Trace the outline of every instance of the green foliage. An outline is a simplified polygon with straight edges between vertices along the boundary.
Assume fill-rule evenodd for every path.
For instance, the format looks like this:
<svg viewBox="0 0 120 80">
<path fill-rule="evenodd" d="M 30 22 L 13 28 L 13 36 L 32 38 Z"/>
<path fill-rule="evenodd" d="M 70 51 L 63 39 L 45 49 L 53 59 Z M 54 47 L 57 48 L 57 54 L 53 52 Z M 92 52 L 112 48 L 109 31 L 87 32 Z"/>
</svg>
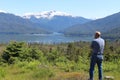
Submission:
<svg viewBox="0 0 120 80">
<path fill-rule="evenodd" d="M 16 76 L 21 76 L 28 77 L 24 79 L 27 79 L 29 78 L 31 80 L 37 80 L 41 79 L 46 80 L 52 79 L 54 76 L 58 76 L 60 77 L 59 73 L 63 73 L 78 72 L 83 72 L 88 73 L 90 61 L 90 52 L 91 54 L 90 43 L 88 42 L 78 42 L 62 44 L 63 43 L 54 45 L 53 44 L 47 45 L 49 44 L 29 44 L 22 42 L 10 42 L 7 46 L 6 44 L 6 48 L 3 52 L 0 57 L 0 66 L 1 64 L 0 71 L 0 76 L 1 80 L 4 78 L 6 79 L 7 80 L 13 80 L 13 79 L 14 78 L 9 77 L 10 79 L 5 78 L 5 77 L 9 75 L 17 78 L 14 79 L 14 80 L 22 80 L 20 79 L 22 78 L 18 79 Z M 104 73 L 111 73 L 115 72 L 119 73 L 120 71 L 120 49 L 120 44 L 117 40 L 117 42 L 108 42 L 107 40 L 104 52 L 104 54 L 103 69 Z M 95 70 L 95 75 L 97 72 L 95 68 Z M 11 65 L 7 65 L 9 64 L 13 64 Z M 14 76 L 14 73 L 15 74 L 17 75 Z M 7 62 L 8 64 L 6 64 Z"/>
<path fill-rule="evenodd" d="M 6 75 L 6 71 L 2 68 L 0 66 L 0 79 L 5 77 Z"/>
<path fill-rule="evenodd" d="M 120 56 L 120 49 L 119 45 L 120 45 L 118 42 L 110 43 L 112 42 L 106 42 L 106 44 L 104 52 L 104 60 L 106 61 L 110 61 L 108 62 L 119 60 Z"/>
<path fill-rule="evenodd" d="M 70 60 L 75 60 L 76 59 L 76 55 L 74 54 L 75 52 L 75 48 L 73 43 L 69 43 L 67 47 L 67 58 Z"/>
<path fill-rule="evenodd" d="M 61 53 L 58 53 L 60 52 L 56 50 L 52 50 L 51 52 L 47 54 L 47 60 L 50 62 L 54 62 L 55 60 L 59 58 Z"/>
<path fill-rule="evenodd" d="M 36 48 L 30 48 L 26 43 L 22 42 L 16 42 L 12 41 L 14 42 L 9 42 L 11 43 L 7 46 L 5 51 L 3 52 L 2 57 L 5 62 L 11 64 L 15 63 L 19 61 L 25 61 L 28 60 L 26 61 L 38 60 L 43 61 L 45 59 L 42 52 L 38 49 Z"/>
<path fill-rule="evenodd" d="M 67 47 L 67 55 L 66 55 L 69 60 L 74 60 L 76 63 L 78 61 L 79 49 L 77 49 L 73 43 L 69 43 Z"/>
<path fill-rule="evenodd" d="M 54 76 L 54 73 L 52 69 L 47 65 L 45 65 L 41 63 L 37 60 L 35 60 L 30 62 L 24 61 L 25 62 L 20 62 L 15 66 L 17 66 L 22 69 L 22 71 L 26 72 L 29 73 L 27 72 L 31 73 L 32 78 L 35 79 L 39 79 L 39 78 L 43 79 L 47 78 L 46 79 Z"/>
<path fill-rule="evenodd" d="M 20 58 L 20 53 L 23 54 L 23 53 L 21 53 L 23 49 L 24 48 L 26 47 L 26 44 L 22 42 L 17 42 L 11 41 L 13 42 L 9 42 L 11 43 L 7 46 L 5 51 L 3 52 L 2 57 L 5 61 L 6 62 L 10 64 L 14 63 L 17 59 L 19 56 Z"/>
<path fill-rule="evenodd" d="M 45 79 L 50 78 L 54 76 L 54 73 L 49 67 L 45 68 L 47 67 L 43 67 L 38 70 L 35 70 L 33 75 L 34 79 L 37 78 Z"/>
</svg>

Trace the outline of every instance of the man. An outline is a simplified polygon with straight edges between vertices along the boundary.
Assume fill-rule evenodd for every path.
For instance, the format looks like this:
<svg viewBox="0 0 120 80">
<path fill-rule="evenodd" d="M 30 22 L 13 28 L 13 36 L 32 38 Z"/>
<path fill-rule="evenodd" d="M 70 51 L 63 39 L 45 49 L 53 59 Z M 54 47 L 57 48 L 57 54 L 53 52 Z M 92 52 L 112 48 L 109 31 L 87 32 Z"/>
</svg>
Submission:
<svg viewBox="0 0 120 80">
<path fill-rule="evenodd" d="M 101 33 L 98 31 L 96 31 L 95 34 L 94 38 L 95 38 L 92 42 L 91 46 L 92 50 L 91 60 L 90 64 L 90 68 L 89 72 L 90 78 L 89 80 L 93 80 L 94 72 L 94 68 L 96 63 L 98 67 L 99 76 L 99 80 L 102 80 L 102 66 L 103 54 L 105 42 L 101 37 Z"/>
</svg>

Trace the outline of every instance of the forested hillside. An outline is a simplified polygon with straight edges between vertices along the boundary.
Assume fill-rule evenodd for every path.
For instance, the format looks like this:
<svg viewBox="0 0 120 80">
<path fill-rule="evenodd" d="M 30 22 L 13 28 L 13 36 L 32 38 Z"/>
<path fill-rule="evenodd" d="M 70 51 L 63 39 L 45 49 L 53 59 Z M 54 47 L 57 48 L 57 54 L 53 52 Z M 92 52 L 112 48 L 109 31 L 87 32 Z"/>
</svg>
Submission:
<svg viewBox="0 0 120 80">
<path fill-rule="evenodd" d="M 120 12 L 115 14 L 114 14 L 103 18 L 88 22 L 89 23 L 75 25 L 71 27 L 66 29 L 64 32 L 66 35 L 85 35 L 92 34 L 96 31 L 101 31 L 104 35 L 104 33 L 108 33 L 104 36 L 110 37 L 117 38 L 113 36 L 115 35 L 116 37 L 116 32 L 119 37 L 120 32 L 119 28 L 120 30 Z"/>
<path fill-rule="evenodd" d="M 13 14 L 0 12 L 0 33 L 7 34 L 16 34 L 20 33 L 24 34 L 35 33 L 51 33 L 48 31 L 43 29 L 39 26 L 38 25 L 33 23 L 28 20 L 24 19 L 19 16 L 17 16 Z"/>
<path fill-rule="evenodd" d="M 113 29 L 108 31 L 103 34 L 103 37 L 107 39 L 114 39 L 112 40 L 117 39 L 115 40 L 119 39 L 120 39 L 120 27 Z"/>
</svg>

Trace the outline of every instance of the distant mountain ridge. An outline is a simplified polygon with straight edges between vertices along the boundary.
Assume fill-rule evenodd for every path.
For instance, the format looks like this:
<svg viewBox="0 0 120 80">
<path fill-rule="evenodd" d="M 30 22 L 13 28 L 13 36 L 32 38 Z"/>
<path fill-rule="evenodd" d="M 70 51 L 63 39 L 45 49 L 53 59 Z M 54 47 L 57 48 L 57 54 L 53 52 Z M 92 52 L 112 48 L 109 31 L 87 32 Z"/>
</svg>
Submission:
<svg viewBox="0 0 120 80">
<path fill-rule="evenodd" d="M 27 14 L 23 16 L 25 19 L 29 19 L 31 21 L 40 25 L 44 26 L 45 29 L 57 32 L 64 30 L 64 29 L 76 24 L 81 24 L 91 21 L 91 19 L 87 19 L 82 17 L 73 16 L 69 14 L 64 12 L 54 11 L 44 11 L 46 12 L 36 13 Z"/>
<path fill-rule="evenodd" d="M 23 17 L 17 16 L 13 14 L 8 13 L 0 12 L 0 34 L 8 34 L 6 33 L 11 34 L 23 33 L 21 34 L 29 33 L 48 33 L 50 32 L 43 29 L 39 27 L 41 26 L 39 26 L 36 24 L 35 24 L 28 20 L 21 18 Z"/>
<path fill-rule="evenodd" d="M 100 31 L 104 34 L 108 33 L 106 34 L 112 34 L 112 30 L 114 30 L 114 32 L 118 32 L 120 35 L 120 12 L 115 14 L 114 14 L 103 18 L 88 22 L 84 24 L 80 24 L 72 26 L 69 28 L 68 28 L 65 30 L 63 32 L 68 35 L 90 35 L 94 34 L 95 31 Z"/>
<path fill-rule="evenodd" d="M 53 11 L 47 11 L 49 12 L 44 12 L 35 14 L 31 14 L 23 16 L 24 17 L 16 16 L 16 15 L 4 12 L 0 12 L 0 34 L 32 34 L 36 33 L 40 34 L 42 33 L 46 34 L 54 32 L 61 32 L 65 34 L 66 35 L 75 35 L 79 36 L 84 35 L 93 35 L 95 31 L 101 31 L 103 35 L 104 38 L 113 38 L 117 39 L 120 38 L 120 12 L 103 18 L 94 20 L 88 19 L 81 17 L 73 16 L 69 14 L 63 12 Z"/>
</svg>

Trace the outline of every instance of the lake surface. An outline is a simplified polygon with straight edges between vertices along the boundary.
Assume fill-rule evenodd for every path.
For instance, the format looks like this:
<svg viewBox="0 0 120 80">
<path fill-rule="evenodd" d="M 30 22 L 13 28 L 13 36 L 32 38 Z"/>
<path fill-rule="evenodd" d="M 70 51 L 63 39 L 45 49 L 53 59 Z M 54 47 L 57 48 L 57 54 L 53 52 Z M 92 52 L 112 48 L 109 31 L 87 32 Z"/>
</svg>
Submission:
<svg viewBox="0 0 120 80">
<path fill-rule="evenodd" d="M 56 43 L 64 43 L 68 42 L 81 41 L 91 41 L 92 39 L 92 37 L 91 36 L 83 37 L 78 36 L 80 37 L 68 36 L 66 36 L 62 34 L 58 33 L 54 33 L 52 34 L 0 34 L 0 43 L 8 43 L 8 42 L 13 40 L 16 41 L 20 41 L 29 42 L 34 43 L 32 42 L 43 43 L 49 43 L 47 44 Z"/>
</svg>

